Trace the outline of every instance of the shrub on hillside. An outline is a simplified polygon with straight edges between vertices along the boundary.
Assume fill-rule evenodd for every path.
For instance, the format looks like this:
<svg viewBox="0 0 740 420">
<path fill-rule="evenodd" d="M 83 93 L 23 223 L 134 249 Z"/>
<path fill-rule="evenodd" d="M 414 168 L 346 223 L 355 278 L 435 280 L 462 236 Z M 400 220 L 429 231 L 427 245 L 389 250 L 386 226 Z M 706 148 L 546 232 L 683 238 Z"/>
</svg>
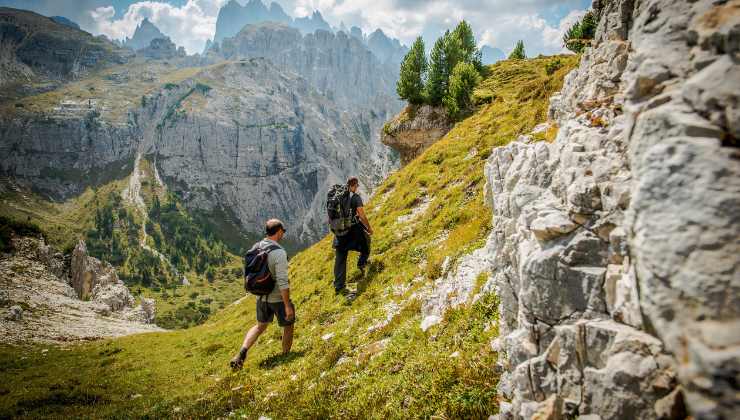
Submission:
<svg viewBox="0 0 740 420">
<path fill-rule="evenodd" d="M 459 78 L 456 92 L 451 95 L 450 91 L 454 69 L 461 63 L 467 64 L 466 69 L 472 69 L 478 77 L 469 77 L 465 81 L 480 80 L 480 73 L 483 69 L 480 50 L 477 48 L 473 30 L 467 22 L 461 21 L 451 33 L 448 29 L 433 45 L 428 62 L 424 53 L 424 45 L 422 39 L 418 38 L 405 58 L 402 64 L 397 89 L 399 96 L 413 105 L 425 103 L 435 106 L 443 104 L 449 109 L 454 109 L 458 111 L 469 105 L 469 95 L 463 95 Z M 388 133 L 388 128 L 384 126 L 384 132 Z"/>
<path fill-rule="evenodd" d="M 553 60 L 546 63 L 545 67 L 545 71 L 547 75 L 551 75 L 555 73 L 555 72 L 559 69 L 564 66 L 563 65 L 562 61 L 558 58 L 558 59 Z"/>
</svg>

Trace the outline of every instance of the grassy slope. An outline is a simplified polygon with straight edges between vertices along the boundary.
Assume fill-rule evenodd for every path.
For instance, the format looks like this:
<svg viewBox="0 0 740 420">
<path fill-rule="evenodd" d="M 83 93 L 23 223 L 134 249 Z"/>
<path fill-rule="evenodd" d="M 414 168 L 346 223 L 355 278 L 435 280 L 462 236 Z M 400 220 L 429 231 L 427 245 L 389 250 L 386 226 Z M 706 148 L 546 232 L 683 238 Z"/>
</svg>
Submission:
<svg viewBox="0 0 740 420">
<path fill-rule="evenodd" d="M 178 68 L 170 61 L 152 60 L 146 61 L 142 58 L 136 58 L 128 63 L 99 70 L 84 79 L 66 84 L 55 90 L 22 98 L 0 105 L 0 115 L 29 114 L 39 114 L 50 113 L 64 101 L 73 101 L 87 105 L 88 100 L 96 101 L 99 111 L 102 107 L 101 116 L 104 120 L 114 123 L 127 123 L 128 111 L 141 105 L 142 96 L 150 94 L 169 84 L 176 84 L 193 76 L 202 71 L 203 67 L 186 67 Z M 183 59 L 172 59 L 176 62 Z"/>
<path fill-rule="evenodd" d="M 247 298 L 228 307 L 203 325 L 186 330 L 137 336 L 58 348 L 42 353 L 40 347 L 0 347 L 0 372 L 6 380 L 0 387 L 0 415 L 24 414 L 66 416 L 220 416 L 232 411 L 254 418 L 263 413 L 275 418 L 313 417 L 382 418 L 445 416 L 449 418 L 484 417 L 496 410 L 495 391 L 497 377 L 492 368 L 496 357 L 488 344 L 496 334 L 496 296 L 489 295 L 470 307 L 449 311 L 442 323 L 423 333 L 419 327 L 419 300 L 412 296 L 440 275 L 445 257 L 453 260 L 483 244 L 490 228 L 491 211 L 483 205 L 483 167 L 492 147 L 503 145 L 545 120 L 549 96 L 560 88 L 564 74 L 576 64 L 575 57 L 560 58 L 567 64 L 552 76 L 545 75 L 544 66 L 551 58 L 496 63 L 477 94 L 494 98 L 409 165 L 388 178 L 367 206 L 376 231 L 367 282 L 359 285 L 360 294 L 352 306 L 335 297 L 330 285 L 333 255 L 329 237 L 293 258 L 289 268 L 299 321 L 292 355 L 279 357 L 280 330 L 273 325 L 250 353 L 244 370 L 236 375 L 228 372 L 225 364 L 238 347 L 246 328 L 254 322 L 253 298 Z M 387 316 L 383 306 L 395 301 L 402 310 L 387 326 L 370 332 L 368 328 Z M 428 209 L 413 222 L 399 223 L 397 217 L 408 214 L 423 201 L 424 193 L 431 201 Z M 387 348 L 373 357 L 374 349 L 386 338 Z"/>
</svg>

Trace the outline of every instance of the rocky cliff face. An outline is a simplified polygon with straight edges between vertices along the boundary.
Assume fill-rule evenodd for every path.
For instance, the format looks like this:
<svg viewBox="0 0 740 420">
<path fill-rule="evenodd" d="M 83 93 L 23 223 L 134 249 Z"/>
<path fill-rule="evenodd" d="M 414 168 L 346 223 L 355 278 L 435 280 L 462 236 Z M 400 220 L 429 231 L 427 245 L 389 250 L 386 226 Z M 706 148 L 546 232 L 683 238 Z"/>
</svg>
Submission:
<svg viewBox="0 0 740 420">
<path fill-rule="evenodd" d="M 224 39 L 216 59 L 220 60 L 224 59 L 228 60 L 263 57 L 268 59 L 280 69 L 300 75 L 309 81 L 317 90 L 342 106 L 370 110 L 376 113 L 387 113 L 386 120 L 401 108 L 401 103 L 395 97 L 395 84 L 398 74 L 394 67 L 385 65 L 377 59 L 371 51 L 361 41 L 342 32 L 336 34 L 326 31 L 318 31 L 304 36 L 296 29 L 278 23 L 262 23 L 244 27 L 235 37 Z"/>
<path fill-rule="evenodd" d="M 324 194 L 330 184 L 343 181 L 349 174 L 359 174 L 366 186 L 372 185 L 387 168 L 382 167 L 389 157 L 378 155 L 376 133 L 383 117 L 341 111 L 330 101 L 315 92 L 306 81 L 293 75 L 282 73 L 266 59 L 253 59 L 213 66 L 164 95 L 152 97 L 137 119 L 149 121 L 142 129 L 146 152 L 155 153 L 159 172 L 170 188 L 181 191 L 189 205 L 205 209 L 227 209 L 251 232 L 259 233 L 265 220 L 271 217 L 279 217 L 291 225 L 292 240 L 305 241 L 316 239 L 326 230 L 322 208 Z"/>
<path fill-rule="evenodd" d="M 395 80 L 357 39 L 325 32 L 303 37 L 297 30 L 269 23 L 258 30 L 251 29 L 234 39 L 226 57 L 211 55 L 208 67 L 182 68 L 184 60 L 136 60 L 47 94 L 25 97 L 19 107 L 7 102 L 0 104 L 0 151 L 5 158 L 0 163 L 0 171 L 22 186 L 33 189 L 53 199 L 65 199 L 82 192 L 86 187 L 130 175 L 136 155 L 155 154 L 160 173 L 191 208 L 220 211 L 230 224 L 241 226 L 246 232 L 261 234 L 264 218 L 278 216 L 294 227 L 292 240 L 303 245 L 326 232 L 320 201 L 327 185 L 357 174 L 366 188 L 374 186 L 397 162 L 391 151 L 378 141 L 382 122 L 397 111 L 401 104 L 389 95 Z M 271 60 L 245 58 L 255 56 L 267 56 Z M 174 53 L 170 47 L 163 52 Z"/>
<path fill-rule="evenodd" d="M 428 105 L 416 106 L 410 105 L 383 127 L 381 138 L 382 143 L 393 148 L 400 153 L 403 164 L 407 164 L 431 145 L 448 133 L 453 126 L 453 122 L 448 118 L 446 110 L 441 107 L 435 107 Z"/>
<path fill-rule="evenodd" d="M 64 83 L 81 78 L 93 71 L 111 65 L 125 62 L 131 57 L 131 53 L 100 37 L 94 37 L 90 34 L 32 12 L 8 8 L 0 8 L 0 100 L 6 100 L 36 92 L 50 90 Z"/>
<path fill-rule="evenodd" d="M 568 75 L 562 93 L 551 100 L 550 118 L 561 127 L 554 144 L 516 142 L 493 151 L 487 166 L 488 196 L 493 207 L 493 230 L 488 245 L 494 276 L 491 282 L 501 298 L 501 338 L 492 344 L 501 352 L 502 377 L 498 391 L 511 402 L 502 404 L 499 418 L 560 418 L 567 415 L 594 418 L 684 418 L 684 408 L 697 419 L 733 418 L 740 409 L 737 398 L 740 367 L 740 257 L 740 168 L 736 146 L 738 119 L 738 29 L 740 22 L 740 2 L 646 0 L 594 1 L 599 23 L 594 45 L 584 53 L 579 68 Z"/>
<path fill-rule="evenodd" d="M 278 22 L 287 24 L 291 24 L 293 19 L 287 15 L 278 3 L 272 2 L 269 9 L 265 5 L 261 0 L 251 0 L 243 6 L 234 0 L 229 0 L 219 11 L 216 23 L 216 29 L 214 37 L 214 42 L 219 43 L 226 38 L 232 37 L 238 33 L 245 25 L 254 24 L 262 22 Z"/>
<path fill-rule="evenodd" d="M 67 113 L 63 108 L 52 114 L 40 115 L 19 113 L 1 117 L 0 130 L 0 150 L 5 157 L 0 165 L 3 172 L 14 177 L 22 185 L 36 190 L 54 199 L 63 199 L 82 192 L 87 185 L 94 185 L 125 176 L 131 171 L 135 151 L 140 143 L 141 137 L 138 127 L 131 121 L 125 124 L 109 122 L 102 118 L 95 108 L 86 106 Z"/>
</svg>

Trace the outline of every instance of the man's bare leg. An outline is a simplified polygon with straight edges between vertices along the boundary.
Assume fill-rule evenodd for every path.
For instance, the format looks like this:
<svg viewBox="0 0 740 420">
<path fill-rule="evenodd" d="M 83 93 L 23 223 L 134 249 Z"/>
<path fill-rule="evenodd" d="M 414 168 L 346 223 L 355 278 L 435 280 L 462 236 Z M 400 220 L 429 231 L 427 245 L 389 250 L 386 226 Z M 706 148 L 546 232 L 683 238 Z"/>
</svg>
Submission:
<svg viewBox="0 0 740 420">
<path fill-rule="evenodd" d="M 260 335 L 265 331 L 269 324 L 267 323 L 257 323 L 247 332 L 244 339 L 243 344 L 238 354 L 230 361 L 230 365 L 232 369 L 236 370 L 241 369 L 242 366 L 247 354 L 247 352 L 251 347 L 257 340 Z"/>
<path fill-rule="evenodd" d="M 292 346 L 294 327 L 292 324 L 283 328 L 282 346 L 283 354 L 288 354 Z"/>
<path fill-rule="evenodd" d="M 256 342 L 258 338 L 267 328 L 269 324 L 267 323 L 258 323 L 252 327 L 246 334 L 243 342 L 242 349 L 248 350 Z"/>
</svg>

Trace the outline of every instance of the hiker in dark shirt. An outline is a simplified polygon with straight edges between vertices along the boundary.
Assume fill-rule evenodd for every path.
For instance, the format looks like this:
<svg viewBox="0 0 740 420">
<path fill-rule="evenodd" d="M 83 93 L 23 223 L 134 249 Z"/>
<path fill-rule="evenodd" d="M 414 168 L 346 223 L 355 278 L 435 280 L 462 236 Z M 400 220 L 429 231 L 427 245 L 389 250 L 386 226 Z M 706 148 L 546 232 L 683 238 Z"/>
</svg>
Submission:
<svg viewBox="0 0 740 420">
<path fill-rule="evenodd" d="M 334 274 L 334 287 L 337 294 L 347 295 L 346 282 L 346 264 L 349 251 L 356 251 L 360 253 L 357 265 L 363 276 L 370 252 L 370 236 L 374 233 L 365 214 L 362 199 L 357 192 L 360 183 L 356 177 L 352 177 L 347 180 L 347 185 L 351 195 L 350 203 L 351 211 L 353 218 L 353 223 L 348 234 L 334 238 L 333 245 L 336 251 L 335 255 Z"/>
</svg>

